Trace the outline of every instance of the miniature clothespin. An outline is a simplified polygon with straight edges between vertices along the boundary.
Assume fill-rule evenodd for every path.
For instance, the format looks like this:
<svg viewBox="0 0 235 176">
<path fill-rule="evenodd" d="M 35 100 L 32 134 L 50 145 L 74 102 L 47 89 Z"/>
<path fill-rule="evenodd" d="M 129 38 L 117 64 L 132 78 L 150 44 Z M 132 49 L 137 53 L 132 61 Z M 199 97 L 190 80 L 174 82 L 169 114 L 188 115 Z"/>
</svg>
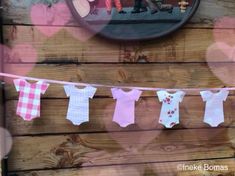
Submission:
<svg viewBox="0 0 235 176">
<path fill-rule="evenodd" d="M 188 5 L 190 4 L 186 1 L 188 0 L 180 0 L 180 2 L 178 3 L 180 7 L 181 11 L 181 13 L 185 13 Z"/>
</svg>

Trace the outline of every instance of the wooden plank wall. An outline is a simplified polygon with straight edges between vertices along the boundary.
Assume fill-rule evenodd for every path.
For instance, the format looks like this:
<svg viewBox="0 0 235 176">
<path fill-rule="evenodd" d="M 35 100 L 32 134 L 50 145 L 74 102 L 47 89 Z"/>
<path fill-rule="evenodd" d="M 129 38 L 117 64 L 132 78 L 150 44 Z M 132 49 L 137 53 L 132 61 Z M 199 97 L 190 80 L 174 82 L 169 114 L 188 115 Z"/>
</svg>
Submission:
<svg viewBox="0 0 235 176">
<path fill-rule="evenodd" d="M 3 90 L 2 81 L 0 81 L 0 127 L 1 129 L 4 128 L 4 112 L 3 97 Z M 4 141 L 1 139 L 4 139 L 2 132 L 0 134 L 0 140 L 1 138 L 0 145 L 1 148 L 0 149 L 1 150 L 3 151 L 2 147 L 4 147 Z M 0 161 L 0 175 L 2 175 L 2 170 L 3 172 L 2 168 L 3 168 L 4 161 L 1 156 Z M 1 153 L 2 155 L 2 152 Z"/>
<path fill-rule="evenodd" d="M 3 100 L 4 102 L 3 93 L 3 87 L 2 80 L 0 80 L 0 128 L 4 128 L 4 109 Z M 0 155 L 1 159 L 0 157 L 0 175 L 4 174 L 3 173 L 4 161 Z M 3 136 L 3 134 L 0 134 L 1 141 L 0 142 L 0 149 L 1 155 L 2 155 L 3 147 L 4 143 L 2 139 L 4 139 Z M 3 30 L 2 25 L 2 13 L 0 10 L 0 26 L 1 24 L 0 31 L 0 35 L 1 33 L 2 34 Z M 2 72 L 3 61 L 1 58 L 0 63 L 0 71 Z M 3 51 L 3 49 L 2 51 L 0 47 L 0 55 L 2 59 Z M 2 35 L 1 35 L 0 38 L 1 44 L 3 40 Z M 0 5 L 3 5 L 1 4 L 2 2 L 0 1 Z"/>
<path fill-rule="evenodd" d="M 148 176 L 191 175 L 195 176 L 208 175 L 234 175 L 235 171 L 235 115 L 235 99 L 232 93 L 225 103 L 225 123 L 218 128 L 211 128 L 202 122 L 204 106 L 198 93 L 192 92 L 187 95 L 181 106 L 181 124 L 170 130 L 164 130 L 157 123 L 160 105 L 156 100 L 155 92 L 145 92 L 136 107 L 136 124 L 123 129 L 111 122 L 115 103 L 108 89 L 99 89 L 95 98 L 91 101 L 90 114 L 90 123 L 86 123 L 77 128 L 65 119 L 68 101 L 61 86 L 51 85 L 47 92 L 43 97 L 41 117 L 31 122 L 24 122 L 15 115 L 17 96 L 13 86 L 9 85 L 5 88 L 6 102 L 7 127 L 14 136 L 14 144 L 8 161 L 9 175 L 26 176 L 85 176 L 89 175 L 136 176 Z M 69 81 L 78 81 L 119 85 L 130 85 L 164 87 L 172 88 L 177 87 L 212 87 L 235 86 L 224 83 L 213 74 L 207 64 L 205 57 L 206 49 L 214 42 L 213 35 L 213 24 L 216 19 L 223 16 L 235 16 L 235 0 L 202 0 L 200 7 L 196 15 L 186 26 L 170 36 L 152 41 L 138 42 L 116 42 L 108 41 L 99 37 L 94 37 L 85 42 L 78 41 L 64 29 L 51 38 L 47 38 L 36 29 L 32 24 L 29 17 L 29 9 L 34 0 L 3 0 L 4 8 L 4 43 L 10 47 L 25 42 L 31 43 L 37 50 L 39 59 L 28 76 Z M 213 165 L 225 165 L 229 166 L 229 171 L 181 171 L 176 169 L 179 163 L 199 165 L 205 163 Z M 234 63 L 227 63 L 215 58 L 217 68 L 222 70 L 234 67 Z M 19 63 L 9 63 L 17 67 L 31 64 L 23 60 Z M 69 24 L 66 29 L 74 29 Z"/>
<path fill-rule="evenodd" d="M 0 85 L 0 102 L 1 100 L 0 107 L 0 128 L 3 128 L 4 127 L 3 123 L 4 125 L 4 119 L 3 108 L 2 97 L 3 99 L 2 94 L 2 89 L 3 91 L 2 86 L 3 85 Z M 0 158 L 0 175 L 2 175 L 2 166 L 4 165 L 2 165 L 4 161 L 3 162 L 2 158 Z M 2 135 L 4 134 L 0 134 L 1 136 L 0 135 L 1 141 L 0 146 L 2 151 L 3 144 L 4 146 L 4 142 L 1 140 L 4 139 Z M 0 83 L 1 84 L 1 81 Z M 1 153 L 2 155 L 2 152 Z"/>
</svg>

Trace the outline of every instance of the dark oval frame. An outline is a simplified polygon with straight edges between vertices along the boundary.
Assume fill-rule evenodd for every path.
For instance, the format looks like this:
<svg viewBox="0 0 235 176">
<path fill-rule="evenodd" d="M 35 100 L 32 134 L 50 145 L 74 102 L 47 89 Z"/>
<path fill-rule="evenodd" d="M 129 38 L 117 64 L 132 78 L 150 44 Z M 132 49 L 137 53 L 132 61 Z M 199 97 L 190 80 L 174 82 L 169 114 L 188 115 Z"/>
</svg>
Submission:
<svg viewBox="0 0 235 176">
<path fill-rule="evenodd" d="M 180 22 L 173 27 L 166 31 L 158 33 L 149 37 L 145 37 L 137 39 L 138 38 L 133 39 L 115 38 L 110 37 L 110 36 L 103 33 L 102 32 L 102 31 L 98 33 L 98 35 L 106 38 L 109 39 L 120 41 L 141 41 L 154 39 L 163 37 L 168 35 L 176 31 L 186 24 L 193 16 L 196 12 L 200 4 L 200 0 L 194 0 L 194 2 L 191 9 L 189 14 Z M 73 5 L 72 0 L 66 0 L 66 2 L 72 14 L 75 18 L 80 24 L 91 32 L 95 33 L 96 31 L 90 28 L 88 23 L 84 20 L 82 18 L 77 12 L 74 6 Z"/>
</svg>

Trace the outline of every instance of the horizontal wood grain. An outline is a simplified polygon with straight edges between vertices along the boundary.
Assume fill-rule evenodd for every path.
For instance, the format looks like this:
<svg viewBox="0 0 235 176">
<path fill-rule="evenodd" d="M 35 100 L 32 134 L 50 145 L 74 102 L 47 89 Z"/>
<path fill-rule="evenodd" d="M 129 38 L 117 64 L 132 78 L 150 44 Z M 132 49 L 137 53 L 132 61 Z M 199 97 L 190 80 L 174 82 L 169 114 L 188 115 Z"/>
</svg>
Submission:
<svg viewBox="0 0 235 176">
<path fill-rule="evenodd" d="M 13 136 L 14 144 L 8 160 L 8 176 L 120 176 L 183 176 L 220 175 L 234 176 L 235 172 L 235 97 L 232 91 L 224 104 L 225 122 L 219 128 L 212 128 L 203 122 L 204 105 L 198 92 L 188 92 L 180 107 L 181 124 L 172 129 L 164 129 L 158 122 L 160 107 L 155 91 L 145 91 L 141 98 L 136 104 L 136 124 L 123 129 L 112 121 L 115 102 L 111 97 L 110 89 L 104 88 L 99 88 L 94 99 L 90 100 L 90 123 L 85 123 L 78 127 L 71 124 L 66 118 L 68 100 L 65 95 L 62 85 L 51 85 L 42 99 L 41 117 L 29 122 L 25 122 L 15 114 L 18 95 L 13 85 L 7 82 L 5 86 L 5 105 L 7 127 Z M 221 75 L 226 75 L 230 82 L 225 83 L 214 74 L 208 65 L 206 55 L 209 46 L 215 42 L 213 34 L 215 20 L 225 16 L 235 17 L 235 5 L 234 0 L 201 0 L 201 4 L 195 16 L 182 28 L 176 32 L 164 38 L 149 41 L 135 42 L 115 42 L 96 36 L 87 37 L 91 35 L 72 19 L 57 33 L 51 37 L 47 37 L 38 30 L 38 24 L 32 24 L 30 17 L 30 9 L 33 4 L 41 2 L 45 0 L 3 0 L 3 30 L 4 44 L 12 48 L 18 44 L 29 43 L 36 49 L 38 56 L 37 63 L 26 76 L 76 82 L 98 83 L 102 84 L 170 88 L 209 88 L 229 86 L 235 86 L 234 75 L 235 66 L 233 62 L 217 56 L 209 62 L 215 62 L 212 68 Z M 200 165 L 206 163 L 212 165 L 225 165 L 229 166 L 229 171 L 185 171 L 177 170 L 177 165 L 181 164 Z M 32 66 L 32 62 L 20 57 L 20 60 L 5 60 L 4 70 L 8 71 L 9 62 L 17 62 L 10 68 L 26 68 Z M 49 30 L 59 26 L 46 26 Z M 216 32 L 223 33 L 226 31 L 221 29 Z M 69 31 L 80 35 L 73 36 Z"/>
<path fill-rule="evenodd" d="M 229 86 L 234 86 L 233 75 L 233 71 L 235 68 L 235 63 L 218 63 L 213 65 L 216 70 L 216 72 L 226 76 L 227 81 L 228 77 L 232 84 L 225 84 L 215 75 L 211 71 L 207 64 L 190 63 L 188 64 L 82 64 L 78 65 L 74 64 L 68 64 L 64 65 L 56 64 L 49 64 L 35 65 L 31 72 L 26 75 L 43 79 L 51 79 L 76 82 L 83 82 L 91 84 L 94 83 L 116 86 L 138 86 L 149 87 L 172 88 L 211 88 Z M 52 98 L 62 98 L 66 97 L 62 85 L 52 84 L 48 89 L 46 93 L 43 97 Z M 5 89 L 6 91 L 6 99 L 14 99 L 18 98 L 18 94 L 15 90 L 14 86 L 7 84 Z M 102 88 L 104 87 L 98 89 L 96 96 L 111 96 L 110 88 Z M 144 91 L 143 96 L 154 96 L 157 94 L 153 91 Z M 27 69 L 29 65 L 19 65 L 11 65 L 11 68 L 16 68 Z M 187 94 L 194 94 L 198 95 L 198 92 L 192 91 Z M 9 67 L 5 64 L 5 68 Z"/>
<path fill-rule="evenodd" d="M 109 98 L 98 98 L 90 101 L 90 123 L 85 123 L 79 126 L 75 126 L 69 121 L 66 118 L 68 103 L 67 99 L 42 99 L 41 117 L 29 122 L 23 120 L 16 115 L 16 111 L 17 101 L 8 101 L 6 104 L 6 113 L 7 127 L 13 135 L 28 135 L 65 133 L 88 132 L 101 132 L 105 131 L 109 132 L 114 131 L 125 131 L 142 130 L 161 129 L 164 127 L 158 123 L 161 105 L 156 98 L 141 98 L 136 104 L 136 110 L 135 117 L 136 124 L 128 126 L 127 128 L 122 128 L 112 121 L 115 105 L 115 101 Z M 174 127 L 174 129 L 187 128 L 185 129 L 196 128 L 208 128 L 210 125 L 203 123 L 204 109 L 204 104 L 200 96 L 186 96 L 180 107 L 180 124 Z M 219 126 L 223 127 L 235 127 L 235 96 L 230 96 L 224 104 L 225 122 Z"/>
<path fill-rule="evenodd" d="M 99 38 L 93 38 L 87 41 L 83 41 L 78 38 L 73 37 L 69 32 L 65 30 L 61 30 L 60 32 L 49 38 L 44 35 L 38 31 L 36 27 L 24 26 L 4 26 L 4 43 L 11 47 L 11 48 L 19 44 L 26 43 L 30 44 L 37 50 L 38 58 L 38 62 L 99 62 L 119 62 L 119 51 L 120 45 L 117 43 L 109 41 Z M 65 28 L 69 30 L 75 30 L 77 33 L 76 28 L 70 27 Z M 23 59 L 22 57 L 21 62 L 28 62 Z M 84 34 L 82 32 L 82 37 L 87 33 L 85 31 Z M 51 29 L 54 27 L 48 27 Z M 33 61 L 28 61 L 29 62 Z"/>
<path fill-rule="evenodd" d="M 167 37 L 157 40 L 138 42 L 118 42 L 102 39 L 99 37 L 94 37 L 86 41 L 82 41 L 73 37 L 73 36 L 66 31 L 69 30 L 77 30 L 72 27 L 66 27 L 67 30 L 62 30 L 60 32 L 49 38 L 46 37 L 38 31 L 36 27 L 24 26 L 4 26 L 4 42 L 11 48 L 19 44 L 26 43 L 31 44 L 36 49 L 38 56 L 37 62 L 41 63 L 42 62 L 75 62 L 79 63 L 83 62 L 87 63 L 102 62 L 110 62 L 115 63 L 120 62 L 124 63 L 128 62 L 133 63 L 141 63 L 145 62 L 149 63 L 156 62 L 206 62 L 206 53 L 209 46 L 214 42 L 213 35 L 213 30 L 209 29 L 182 29 L 175 33 Z M 225 62 L 225 58 L 215 57 L 209 62 Z M 31 61 L 21 58 L 21 62 L 26 63 Z M 15 62 L 14 58 L 12 61 Z"/>
<path fill-rule="evenodd" d="M 213 24 L 216 19 L 225 16 L 234 16 L 235 14 L 234 10 L 235 6 L 233 0 L 228 0 L 224 1 L 216 0 L 213 1 L 209 0 L 202 0 L 201 3 L 197 12 L 193 18 L 188 25 L 188 26 L 193 27 L 213 27 Z M 35 1 L 31 0 L 26 1 L 4 0 L 3 0 L 4 12 L 3 10 L 4 22 L 6 24 L 23 24 L 32 25 L 30 18 L 30 9 L 33 3 L 34 5 Z M 76 24 L 73 19 L 69 23 L 75 26 Z M 42 0 L 39 0 L 35 3 L 39 3 L 43 1 Z"/>
<path fill-rule="evenodd" d="M 126 175 L 131 176 L 161 176 L 195 176 L 210 175 L 214 175 L 233 176 L 235 172 L 235 160 L 231 158 L 232 159 L 219 159 L 211 160 L 191 161 L 179 162 L 157 163 L 140 164 L 126 165 L 109 166 L 101 167 L 94 167 L 71 169 L 53 170 L 35 171 L 23 172 L 13 173 L 9 173 L 9 176 L 66 176 L 88 176 L 92 175 L 101 176 L 122 176 Z M 177 169 L 177 166 L 183 165 L 188 166 L 203 166 L 208 163 L 211 166 L 227 166 L 228 170 L 224 170 L 216 171 L 216 169 L 208 171 L 203 170 L 199 170 L 193 171 L 188 170 L 182 171 L 184 170 Z"/>
<path fill-rule="evenodd" d="M 131 132 L 117 132 L 90 134 L 64 135 L 49 136 L 29 137 L 14 137 L 14 144 L 8 160 L 9 171 L 30 170 L 53 168 L 60 168 L 86 166 L 94 166 L 120 164 L 129 164 L 155 162 L 164 162 L 200 159 L 234 157 L 235 128 L 214 128 L 209 129 L 201 129 L 175 130 L 153 131 Z"/>
<path fill-rule="evenodd" d="M 0 86 L 0 127 L 2 131 L 2 128 L 5 128 L 5 122 L 4 113 L 3 100 L 4 102 L 3 97 L 3 88 L 2 83 Z M 0 175 L 4 172 L 4 168 L 5 166 L 2 161 L 1 159 L 0 162 Z M 4 143 L 6 142 L 1 142 L 0 145 L 1 149 L 0 150 L 1 150 L 1 154 L 0 155 L 2 155 L 2 154 L 5 149 L 1 147 L 4 147 Z M 5 140 L 5 136 L 6 137 L 4 133 L 1 132 L 0 134 L 0 138 L 1 140 Z M 1 83 L 3 82 L 0 82 L 0 84 Z"/>
</svg>

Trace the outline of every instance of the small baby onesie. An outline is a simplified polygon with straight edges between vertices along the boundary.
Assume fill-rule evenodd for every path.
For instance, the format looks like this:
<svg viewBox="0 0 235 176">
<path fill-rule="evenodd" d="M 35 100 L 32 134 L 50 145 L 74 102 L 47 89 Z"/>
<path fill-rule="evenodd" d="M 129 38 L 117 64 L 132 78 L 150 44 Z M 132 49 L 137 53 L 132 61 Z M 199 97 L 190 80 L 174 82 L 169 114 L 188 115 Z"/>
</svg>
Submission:
<svg viewBox="0 0 235 176">
<path fill-rule="evenodd" d="M 204 122 L 208 124 L 213 127 L 217 127 L 220 124 L 224 122 L 224 114 L 223 105 L 223 101 L 226 101 L 229 91 L 225 90 L 222 89 L 220 92 L 214 93 L 210 91 L 201 91 L 200 93 L 204 102 L 206 102 L 205 112 L 204 117 Z"/>
<path fill-rule="evenodd" d="M 82 89 L 77 88 L 73 85 L 65 85 L 64 88 L 67 97 L 70 97 L 67 115 L 67 119 L 71 121 L 74 125 L 80 125 L 81 123 L 88 122 L 89 120 L 89 98 L 93 98 L 97 89 L 91 86 L 88 86 Z"/>
<path fill-rule="evenodd" d="M 126 127 L 131 124 L 134 124 L 135 122 L 135 101 L 138 101 L 142 93 L 142 91 L 135 89 L 130 90 L 132 91 L 126 92 L 121 89 L 117 88 L 112 88 L 111 90 L 113 97 L 113 98 L 117 100 L 114 114 L 113 119 L 113 121 L 117 123 L 122 127 Z"/>
<path fill-rule="evenodd" d="M 17 112 L 15 113 L 24 119 L 24 120 L 29 121 L 37 117 L 40 117 L 40 104 L 41 94 L 44 94 L 49 86 L 49 84 L 42 82 L 44 81 L 39 81 L 35 83 L 30 83 L 25 80 L 21 79 L 15 79 L 14 82 L 15 87 L 17 91 L 18 93 L 19 91 L 19 99 L 17 107 Z"/>
<path fill-rule="evenodd" d="M 172 128 L 174 125 L 179 124 L 179 103 L 182 102 L 186 92 L 180 91 L 175 92 L 177 93 L 171 94 L 166 91 L 161 90 L 163 91 L 158 91 L 157 94 L 160 102 L 162 102 L 162 106 L 159 121 L 159 123 L 164 125 L 167 128 Z"/>
</svg>

